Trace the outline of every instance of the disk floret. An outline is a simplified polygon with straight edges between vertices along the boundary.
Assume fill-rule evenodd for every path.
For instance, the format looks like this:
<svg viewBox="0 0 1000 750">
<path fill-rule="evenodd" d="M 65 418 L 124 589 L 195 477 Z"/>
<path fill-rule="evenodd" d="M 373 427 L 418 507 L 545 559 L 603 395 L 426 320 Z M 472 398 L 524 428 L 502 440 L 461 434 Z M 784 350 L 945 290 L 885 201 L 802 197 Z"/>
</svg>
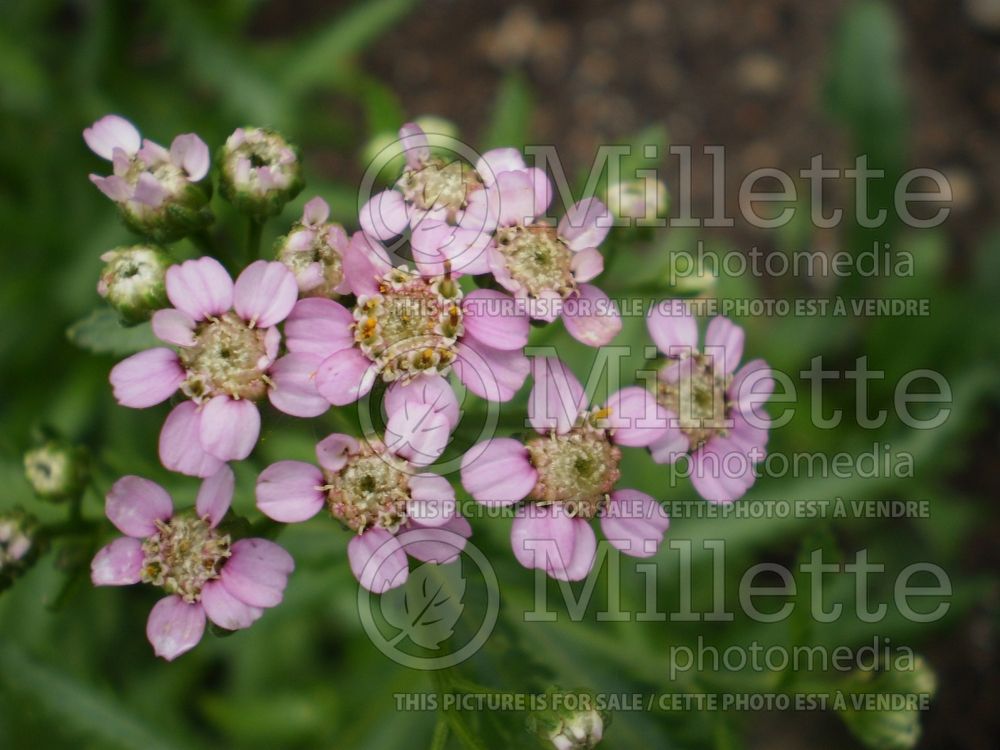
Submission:
<svg viewBox="0 0 1000 750">
<path fill-rule="evenodd" d="M 199 601 L 202 589 L 206 583 L 219 577 L 224 561 L 231 556 L 231 540 L 229 535 L 221 533 L 211 526 L 209 519 L 185 515 L 176 515 L 168 519 L 156 521 L 156 533 L 142 541 L 143 560 L 141 575 L 142 582 L 159 586 L 169 593 L 176 594 L 191 604 Z"/>
<path fill-rule="evenodd" d="M 355 339 L 366 356 L 378 365 L 384 381 L 408 380 L 418 374 L 431 372 L 446 374 L 457 356 L 457 340 L 463 334 L 462 291 L 450 276 L 424 277 L 405 268 L 397 268 L 386 273 L 379 282 L 377 294 L 360 296 L 354 309 Z"/>
<path fill-rule="evenodd" d="M 195 400 L 218 395 L 227 395 L 233 398 L 257 400 L 266 394 L 270 381 L 265 372 L 270 360 L 267 349 L 267 332 L 248 323 L 231 311 L 220 316 L 208 318 L 196 328 L 194 346 L 181 348 L 178 355 L 189 376 L 181 386 L 185 394 Z"/>
<path fill-rule="evenodd" d="M 594 518 L 608 502 L 610 493 L 621 475 L 619 465 L 622 455 L 620 449 L 609 441 L 607 431 L 598 426 L 594 415 L 584 415 L 576 427 L 563 434 L 551 433 L 528 441 L 526 445 L 530 462 L 537 472 L 538 479 L 529 496 L 540 504 L 561 503 L 571 515 L 586 518 Z"/>
<path fill-rule="evenodd" d="M 664 368 L 672 371 L 670 377 L 658 379 L 656 389 L 657 401 L 676 417 L 679 428 L 687 437 L 692 451 L 702 446 L 716 435 L 725 436 L 727 432 L 727 415 L 731 406 L 727 395 L 732 376 L 717 376 L 712 357 L 695 351 L 686 361 L 668 363 Z M 672 368 L 676 368 L 676 378 Z"/>
<path fill-rule="evenodd" d="M 459 160 L 447 161 L 437 157 L 430 157 L 422 162 L 418 167 L 405 169 L 397 184 L 406 201 L 423 210 L 445 209 L 449 221 L 454 222 L 459 211 L 466 207 L 471 193 L 477 190 L 483 189 L 483 184 L 476 170 L 470 165 Z"/>
<path fill-rule="evenodd" d="M 338 471 L 325 473 L 327 483 L 323 488 L 327 493 L 327 505 L 332 515 L 358 534 L 377 527 L 395 533 L 407 519 L 407 504 L 410 498 L 410 491 L 406 461 L 389 452 L 382 442 L 372 441 L 362 445 L 358 453 L 350 457 L 344 467 Z"/>
<path fill-rule="evenodd" d="M 572 270 L 573 253 L 568 246 L 559 236 L 556 228 L 545 224 L 517 225 L 498 228 L 496 235 L 496 246 L 499 253 L 504 257 L 507 273 L 533 297 L 538 297 L 545 293 L 554 292 L 564 299 L 577 289 Z"/>
<path fill-rule="evenodd" d="M 267 128 L 249 127 L 237 129 L 227 140 L 221 152 L 220 161 L 221 170 L 220 185 L 223 195 L 240 211 L 262 218 L 279 213 L 284 205 L 301 191 L 303 184 L 301 163 L 296 149 L 278 133 Z"/>
</svg>

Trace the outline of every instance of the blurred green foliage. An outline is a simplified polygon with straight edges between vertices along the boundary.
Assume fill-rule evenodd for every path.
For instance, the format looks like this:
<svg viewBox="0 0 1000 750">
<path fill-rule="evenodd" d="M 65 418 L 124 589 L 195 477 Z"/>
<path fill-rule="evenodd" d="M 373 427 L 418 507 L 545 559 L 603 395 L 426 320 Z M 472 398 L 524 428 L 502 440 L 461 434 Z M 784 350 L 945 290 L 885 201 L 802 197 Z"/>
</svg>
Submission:
<svg viewBox="0 0 1000 750">
<path fill-rule="evenodd" d="M 486 648 L 463 666 L 434 676 L 400 667 L 371 646 L 358 621 L 355 584 L 345 559 L 346 536 L 324 519 L 286 529 L 280 538 L 299 562 L 283 604 L 245 633 L 211 638 L 172 665 L 154 659 L 144 635 L 145 617 L 157 594 L 142 588 L 92 590 L 85 565 L 108 529 L 68 539 L 0 600 L 0 747 L 182 748 L 420 747 L 435 737 L 449 747 L 527 747 L 523 713 L 449 711 L 436 731 L 434 712 L 395 712 L 393 693 L 458 689 L 473 683 L 511 691 L 543 691 L 555 683 L 606 692 L 707 692 L 730 689 L 768 690 L 796 684 L 796 674 L 689 674 L 671 683 L 666 659 L 670 645 L 715 644 L 868 644 L 878 636 L 919 649 L 954 628 L 994 581 L 963 554 L 986 501 L 963 476 L 984 452 L 975 439 L 986 424 L 985 404 L 996 408 L 1000 234 L 988 238 L 958 282 L 948 264 L 953 248 L 947 233 L 896 234 L 891 238 L 918 258 L 914 277 L 873 279 L 865 295 L 932 299 L 930 318 L 746 318 L 747 351 L 794 375 L 821 353 L 827 366 L 848 370 L 861 355 L 887 376 L 872 383 L 872 409 L 891 407 L 893 383 L 907 370 L 926 366 L 944 372 L 953 388 L 953 412 L 942 428 L 915 433 L 893 419 L 874 433 L 847 420 L 836 430 L 817 430 L 808 419 L 810 400 L 801 380 L 795 420 L 772 435 L 772 452 L 863 452 L 880 442 L 915 455 L 915 477 L 763 479 L 743 504 L 774 500 L 918 498 L 932 501 L 928 519 L 676 518 L 668 539 L 692 539 L 694 581 L 710 580 L 713 562 L 700 543 L 709 538 L 727 540 L 726 590 L 733 599 L 741 571 L 760 559 L 792 563 L 811 548 L 843 561 L 864 546 L 887 567 L 870 592 L 874 602 L 891 600 L 891 581 L 916 555 L 944 566 L 955 585 L 949 617 L 933 626 L 915 625 L 895 613 L 876 625 L 855 617 L 851 576 L 832 575 L 828 602 L 843 602 L 847 617 L 829 626 L 800 617 L 766 627 L 738 615 L 733 622 L 614 622 L 595 618 L 607 605 L 603 573 L 584 621 L 526 622 L 523 613 L 533 607 L 534 576 L 512 560 L 508 518 L 473 519 L 474 542 L 490 556 L 502 585 L 502 616 Z M 358 54 L 416 6 L 415 0 L 373 0 L 318 19 L 302 37 L 254 40 L 245 31 L 258 2 L 4 0 L 0 41 L 0 223 L 3 227 L 0 436 L 0 508 L 21 504 L 52 520 L 60 511 L 34 502 L 19 463 L 33 428 L 44 423 L 90 448 L 96 459 L 94 487 L 83 500 L 85 517 L 100 518 L 103 492 L 119 474 L 136 473 L 164 483 L 182 506 L 194 500 L 195 482 L 167 475 L 157 464 L 156 440 L 164 408 L 139 412 L 115 407 L 107 382 L 108 368 L 137 342 L 112 340 L 94 288 L 102 251 L 130 240 L 110 205 L 85 179 L 105 166 L 83 147 L 81 129 L 108 111 L 132 118 L 152 139 L 166 143 L 175 133 L 197 131 L 214 147 L 240 124 L 273 125 L 304 148 L 307 192 L 267 227 L 268 239 L 282 232 L 312 194 L 328 199 L 338 220 L 355 225 L 357 158 L 368 138 L 397 128 L 407 114 L 391 90 L 358 65 Z M 871 163 L 896 174 L 903 166 L 907 128 L 906 81 L 895 49 L 898 30 L 888 5 L 862 1 L 848 8 L 833 48 L 828 89 L 830 110 Z M 737 747 L 750 714 L 629 712 L 617 715 L 602 747 Z M 722 247 L 719 238 L 678 230 L 652 240 L 616 232 L 610 240 L 605 289 L 650 301 L 677 293 L 665 281 L 672 251 L 691 251 L 699 238 Z M 252 518 L 255 473 L 274 459 L 310 458 L 314 442 L 353 420 L 347 410 L 305 423 L 271 412 L 254 458 L 238 467 L 237 509 Z M 531 84 L 516 71 L 501 85 L 480 146 L 530 143 Z M 628 484 L 666 500 L 695 499 L 689 484 L 632 450 L 622 466 Z M 720 279 L 710 293 L 722 298 L 817 296 L 803 279 L 781 279 L 766 288 L 753 278 Z M 555 326 L 534 332 L 533 345 L 551 345 L 580 374 L 597 358 Z M 674 612 L 679 602 L 676 552 L 659 554 L 659 608 Z M 622 559 L 622 609 L 641 612 L 647 582 L 630 558 Z M 628 317 L 619 343 L 633 347 L 625 366 L 644 366 L 647 339 L 642 319 Z M 240 241 L 231 212 L 217 198 L 215 239 L 224 248 Z M 854 413 L 854 384 L 840 380 L 826 391 L 826 405 Z M 504 424 L 519 425 L 527 389 L 503 411 Z M 666 133 L 655 125 L 629 140 L 666 146 Z M 691 591 L 694 611 L 712 609 L 710 585 Z M 857 230 L 842 238 L 848 248 L 870 247 L 870 234 Z M 473 418 L 485 408 L 473 399 L 466 405 Z M 549 601 L 559 602 L 559 586 L 549 582 Z M 858 286 L 823 293 L 858 295 Z M 873 209 L 892 199 L 872 195 Z M 197 253 L 182 242 L 180 256 Z"/>
</svg>

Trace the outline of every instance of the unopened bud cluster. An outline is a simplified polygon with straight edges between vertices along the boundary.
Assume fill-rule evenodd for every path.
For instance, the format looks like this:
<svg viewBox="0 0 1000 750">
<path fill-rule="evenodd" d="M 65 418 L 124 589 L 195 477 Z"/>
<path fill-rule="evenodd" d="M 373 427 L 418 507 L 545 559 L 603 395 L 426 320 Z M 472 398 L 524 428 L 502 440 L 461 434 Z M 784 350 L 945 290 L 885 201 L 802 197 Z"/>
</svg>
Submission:
<svg viewBox="0 0 1000 750">
<path fill-rule="evenodd" d="M 168 307 L 165 283 L 166 271 L 173 262 L 168 253 L 159 247 L 151 245 L 137 245 L 110 250 L 100 257 L 105 263 L 97 287 L 98 292 L 120 316 L 125 325 L 134 325 L 149 319 L 154 311 Z"/>
<path fill-rule="evenodd" d="M 89 476 L 89 465 L 85 450 L 81 447 L 71 445 L 62 440 L 52 439 L 40 446 L 26 452 L 23 459 L 25 475 L 35 494 L 41 498 L 57 502 L 67 500 L 77 496 L 85 489 Z"/>
<path fill-rule="evenodd" d="M 34 563 L 38 555 L 38 547 L 37 534 L 39 526 L 36 518 L 20 509 L 16 509 L 0 513 L 0 591 L 7 588 Z"/>
</svg>

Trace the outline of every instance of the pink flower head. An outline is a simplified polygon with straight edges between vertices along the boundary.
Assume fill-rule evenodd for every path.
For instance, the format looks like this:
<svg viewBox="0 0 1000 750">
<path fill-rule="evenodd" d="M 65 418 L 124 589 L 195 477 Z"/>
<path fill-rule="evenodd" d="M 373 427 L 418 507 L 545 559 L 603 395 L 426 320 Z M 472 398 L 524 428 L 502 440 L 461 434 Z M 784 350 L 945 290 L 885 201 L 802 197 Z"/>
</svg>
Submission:
<svg viewBox="0 0 1000 750">
<path fill-rule="evenodd" d="M 289 234 L 278 241 L 277 258 L 294 273 L 301 297 L 312 296 L 331 297 L 350 293 L 350 288 L 344 270 L 344 257 L 349 245 L 349 239 L 342 225 L 328 221 L 329 215 L 329 206 L 321 197 L 315 197 L 305 204 L 302 218 Z"/>
<path fill-rule="evenodd" d="M 496 185 L 499 191 L 499 224 L 488 250 L 489 267 L 498 283 L 520 299 L 527 300 L 532 317 L 547 321 L 561 317 L 568 332 L 580 342 L 590 346 L 601 346 L 610 342 L 621 330 L 620 314 L 615 304 L 597 287 L 588 283 L 602 272 L 605 263 L 598 248 L 608 233 L 612 218 L 606 206 L 596 198 L 585 199 L 573 205 L 556 227 L 538 219 L 546 214 L 552 197 L 552 185 L 545 174 L 536 169 L 514 169 L 498 173 Z"/>
<path fill-rule="evenodd" d="M 149 140 L 142 140 L 138 131 L 132 123 L 116 115 L 108 115 L 97 121 L 82 134 L 92 152 L 113 163 L 113 174 L 109 176 L 90 175 L 91 181 L 107 196 L 118 204 L 127 223 L 138 230 L 161 238 L 178 237 L 206 222 L 201 210 L 209 200 L 207 192 L 192 186 L 205 178 L 211 165 L 208 146 L 195 134 L 179 134 L 173 141 L 169 150 Z"/>
<path fill-rule="evenodd" d="M 685 454 L 689 455 L 691 480 L 699 495 L 712 502 L 732 502 L 743 496 L 755 480 L 755 466 L 765 455 L 770 420 L 762 408 L 773 390 L 774 384 L 770 369 L 762 359 L 753 360 L 737 370 L 744 348 L 744 331 L 724 317 L 715 317 L 707 326 L 704 349 L 698 350 L 698 326 L 688 308 L 680 301 L 664 301 L 651 308 L 647 320 L 648 330 L 657 347 L 668 359 L 658 375 L 657 400 L 670 415 L 671 427 L 662 438 L 650 446 L 652 457 L 658 463 L 672 463 Z"/>
<path fill-rule="evenodd" d="M 378 376 L 386 382 L 407 381 L 428 375 L 446 375 L 454 365 L 458 378 L 476 395 L 494 401 L 510 400 L 526 379 L 530 367 L 521 350 L 527 342 L 530 322 L 523 308 L 511 296 L 484 288 L 465 294 L 451 273 L 432 275 L 409 270 L 405 265 L 393 268 L 383 247 L 360 231 L 352 237 L 351 248 L 345 258 L 345 273 L 357 301 L 352 310 L 333 300 L 313 298 L 298 301 L 285 327 L 288 349 L 312 370 L 317 391 L 333 405 L 348 405 L 367 394 Z"/>
<path fill-rule="evenodd" d="M 169 661 L 193 648 L 202 638 L 207 618 L 223 629 L 234 630 L 250 627 L 266 610 L 279 604 L 295 561 L 281 546 L 259 537 L 234 541 L 218 526 L 230 507 L 234 489 L 234 476 L 229 466 L 225 466 L 201 483 L 194 512 L 175 512 L 170 495 L 158 484 L 137 476 L 125 476 L 115 483 L 106 497 L 106 515 L 124 535 L 99 550 L 91 563 L 91 577 L 95 586 L 121 586 L 142 582 L 161 587 L 169 594 L 154 606 L 147 622 L 147 636 L 156 654 Z"/>
<path fill-rule="evenodd" d="M 260 430 L 260 414 L 255 403 L 266 395 L 275 407 L 294 416 L 317 416 L 329 406 L 314 390 L 307 364 L 294 354 L 277 359 L 281 337 L 277 325 L 288 316 L 297 299 L 297 285 L 291 272 L 279 262 L 254 261 L 234 282 L 218 261 L 204 257 L 170 267 L 166 276 L 166 293 L 174 308 L 157 311 L 152 318 L 153 333 L 176 349 L 161 347 L 140 352 L 117 364 L 109 377 L 118 403 L 133 408 L 146 408 L 167 400 L 179 389 L 189 399 L 177 404 L 166 419 L 159 440 L 161 462 L 169 469 L 202 478 L 214 474 L 225 461 L 245 459 L 255 446 Z"/>
<path fill-rule="evenodd" d="M 418 270 L 440 275 L 441 264 L 447 261 L 455 273 L 484 274 L 490 271 L 485 251 L 497 222 L 499 210 L 499 193 L 496 187 L 496 174 L 505 169 L 526 167 L 520 155 L 515 149 L 498 149 L 483 155 L 474 166 L 460 159 L 447 160 L 431 153 L 427 136 L 417 123 L 408 123 L 399 130 L 399 144 L 406 156 L 406 167 L 393 188 L 376 194 L 361 209 L 359 220 L 364 231 L 373 238 L 388 241 L 411 229 L 411 246 Z"/>
<path fill-rule="evenodd" d="M 471 448 L 462 459 L 462 484 L 475 500 L 486 505 L 511 505 L 527 499 L 517 510 L 510 537 L 516 559 L 527 568 L 539 568 L 558 580 L 579 580 L 587 576 L 595 560 L 596 538 L 588 520 L 598 516 L 604 534 L 612 545 L 631 556 L 644 557 L 654 555 L 670 522 L 664 510 L 652 497 L 633 489 L 615 489 L 620 477 L 621 447 L 646 447 L 662 437 L 666 429 L 666 415 L 648 390 L 631 386 L 614 393 L 601 409 L 587 410 L 583 386 L 559 359 L 538 357 L 532 360 L 534 383 L 528 402 L 528 419 L 540 435 L 523 442 L 510 438 L 494 438 Z"/>
<path fill-rule="evenodd" d="M 423 562 L 443 564 L 456 560 L 472 530 L 467 521 L 456 512 L 455 493 L 449 482 L 439 475 L 419 470 L 439 458 L 458 419 L 458 406 L 450 387 L 441 377 L 431 376 L 411 384 L 393 383 L 387 394 L 388 419 L 384 439 L 357 440 L 349 435 L 331 434 L 316 446 L 318 465 L 288 460 L 272 464 L 260 474 L 257 484 L 257 506 L 269 518 L 285 523 L 306 521 L 325 506 L 333 517 L 355 534 L 347 545 L 350 568 L 363 587 L 377 594 L 403 584 L 408 576 L 407 554 Z"/>
</svg>

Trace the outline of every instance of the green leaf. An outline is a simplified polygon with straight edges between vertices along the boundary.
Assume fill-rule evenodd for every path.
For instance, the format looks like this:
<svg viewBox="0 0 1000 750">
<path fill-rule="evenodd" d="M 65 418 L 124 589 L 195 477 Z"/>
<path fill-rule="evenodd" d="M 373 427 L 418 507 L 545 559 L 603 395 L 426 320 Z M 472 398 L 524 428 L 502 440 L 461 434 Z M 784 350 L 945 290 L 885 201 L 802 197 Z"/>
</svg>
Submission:
<svg viewBox="0 0 1000 750">
<path fill-rule="evenodd" d="M 160 341 L 153 335 L 150 323 L 145 323 L 132 327 L 126 327 L 121 324 L 116 313 L 109 308 L 99 308 L 70 326 L 66 333 L 70 341 L 80 348 L 99 354 L 126 355 L 158 346 Z"/>
<path fill-rule="evenodd" d="M 505 146 L 521 147 L 527 143 L 532 107 L 532 96 L 528 85 L 520 74 L 515 72 L 508 75 L 502 82 L 495 101 L 492 119 L 483 140 L 483 149 Z"/>
<path fill-rule="evenodd" d="M 360 3 L 311 39 L 295 46 L 299 53 L 288 63 L 284 73 L 284 89 L 295 95 L 317 86 L 334 83 L 345 75 L 347 61 L 409 13 L 415 5 L 415 0 L 373 0 Z"/>
<path fill-rule="evenodd" d="M 66 728 L 101 740 L 101 746 L 107 747 L 149 750 L 170 750 L 190 745 L 186 742 L 182 745 L 163 740 L 163 731 L 158 727 L 146 726 L 128 713 L 125 707 L 79 682 L 71 676 L 35 661 L 9 643 L 0 645 L 0 684 L 12 692 L 23 695 L 41 707 L 54 718 L 66 724 Z"/>
<path fill-rule="evenodd" d="M 426 649 L 438 650 L 441 643 L 453 635 L 455 626 L 464 609 L 462 601 L 465 590 L 465 582 L 460 573 L 460 566 L 452 565 L 441 567 L 431 564 L 424 564 L 410 574 L 406 586 L 391 590 L 382 597 L 382 612 L 387 622 L 400 630 L 394 639 L 394 644 L 405 638 Z"/>
</svg>

